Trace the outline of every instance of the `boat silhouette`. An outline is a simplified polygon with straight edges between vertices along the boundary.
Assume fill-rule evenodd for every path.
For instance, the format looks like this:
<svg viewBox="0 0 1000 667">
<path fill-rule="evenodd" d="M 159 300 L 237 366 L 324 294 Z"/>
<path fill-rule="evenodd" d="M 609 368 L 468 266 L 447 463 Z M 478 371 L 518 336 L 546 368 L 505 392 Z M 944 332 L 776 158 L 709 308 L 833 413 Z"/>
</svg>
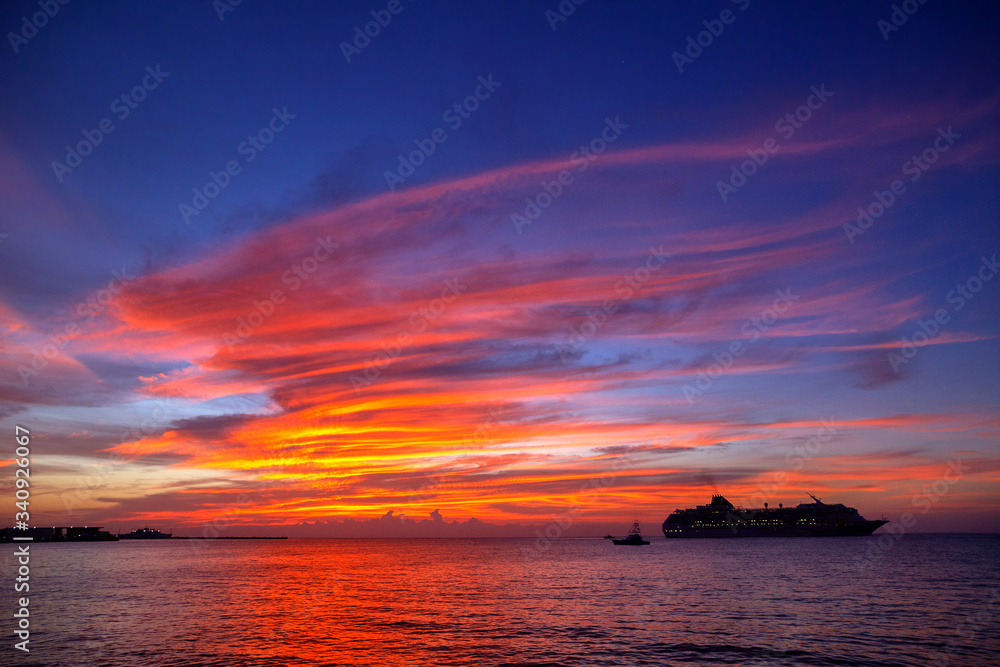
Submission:
<svg viewBox="0 0 1000 667">
<path fill-rule="evenodd" d="M 170 539 L 173 535 L 170 533 L 164 533 L 156 529 L 151 529 L 147 526 L 140 529 L 133 529 L 130 533 L 118 535 L 119 539 Z"/>
<path fill-rule="evenodd" d="M 648 540 L 643 539 L 638 521 L 635 521 L 632 527 L 625 538 L 621 539 L 611 539 L 615 545 L 632 545 L 637 546 L 651 544 Z"/>
</svg>

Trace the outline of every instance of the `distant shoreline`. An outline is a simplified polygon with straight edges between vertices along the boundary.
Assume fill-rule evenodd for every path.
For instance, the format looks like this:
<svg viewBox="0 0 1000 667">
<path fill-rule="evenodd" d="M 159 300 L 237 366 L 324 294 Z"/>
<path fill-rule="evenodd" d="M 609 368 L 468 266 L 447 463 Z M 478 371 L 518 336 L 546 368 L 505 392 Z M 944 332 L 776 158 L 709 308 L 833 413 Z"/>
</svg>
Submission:
<svg viewBox="0 0 1000 667">
<path fill-rule="evenodd" d="M 286 536 L 248 536 L 244 537 L 238 536 L 222 536 L 211 538 L 192 536 L 174 536 L 166 539 L 197 540 L 204 540 L 208 539 L 215 540 L 282 540 L 289 538 Z"/>
</svg>

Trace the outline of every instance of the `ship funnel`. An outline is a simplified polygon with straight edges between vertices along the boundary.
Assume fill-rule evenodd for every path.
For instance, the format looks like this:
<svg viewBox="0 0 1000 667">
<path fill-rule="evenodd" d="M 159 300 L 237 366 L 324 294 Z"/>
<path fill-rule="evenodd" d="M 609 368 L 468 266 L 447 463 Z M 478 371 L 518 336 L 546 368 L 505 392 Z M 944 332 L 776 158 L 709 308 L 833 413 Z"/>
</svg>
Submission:
<svg viewBox="0 0 1000 667">
<path fill-rule="evenodd" d="M 731 503 L 725 498 L 721 494 L 717 494 L 712 496 L 712 500 L 711 505 L 719 505 L 727 507 L 733 507 L 732 503 Z"/>
</svg>

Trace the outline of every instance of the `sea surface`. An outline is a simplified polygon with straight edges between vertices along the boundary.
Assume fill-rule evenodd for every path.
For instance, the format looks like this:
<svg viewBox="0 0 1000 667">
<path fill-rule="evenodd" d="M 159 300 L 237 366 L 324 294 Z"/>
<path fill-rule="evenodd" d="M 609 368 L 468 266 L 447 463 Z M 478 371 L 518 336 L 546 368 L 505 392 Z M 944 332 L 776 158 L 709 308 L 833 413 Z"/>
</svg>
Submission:
<svg viewBox="0 0 1000 667">
<path fill-rule="evenodd" d="M 884 550 L 870 551 L 875 538 L 816 538 L 653 541 L 648 547 L 617 547 L 602 539 L 391 540 L 143 541 L 87 544 L 36 544 L 31 547 L 30 655 L 13 650 L 13 592 L 5 594 L 0 665 L 863 665 L 1000 665 L 1000 536 L 911 535 L 883 540 Z M 14 582 L 13 544 L 0 545 L 4 579 Z"/>
</svg>

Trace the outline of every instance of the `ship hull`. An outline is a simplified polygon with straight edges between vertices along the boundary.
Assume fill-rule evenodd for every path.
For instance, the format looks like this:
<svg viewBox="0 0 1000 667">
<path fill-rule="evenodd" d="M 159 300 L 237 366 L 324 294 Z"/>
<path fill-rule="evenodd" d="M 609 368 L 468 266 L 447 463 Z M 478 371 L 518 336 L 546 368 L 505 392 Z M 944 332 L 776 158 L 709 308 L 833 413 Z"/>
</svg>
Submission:
<svg viewBox="0 0 1000 667">
<path fill-rule="evenodd" d="M 664 536 L 669 539 L 706 538 L 772 537 L 826 537 L 869 536 L 877 529 L 888 522 L 881 520 L 874 521 L 861 521 L 845 526 L 823 527 L 790 526 L 770 528 L 763 528 L 748 526 L 698 526 L 664 525 L 663 530 Z"/>
</svg>

